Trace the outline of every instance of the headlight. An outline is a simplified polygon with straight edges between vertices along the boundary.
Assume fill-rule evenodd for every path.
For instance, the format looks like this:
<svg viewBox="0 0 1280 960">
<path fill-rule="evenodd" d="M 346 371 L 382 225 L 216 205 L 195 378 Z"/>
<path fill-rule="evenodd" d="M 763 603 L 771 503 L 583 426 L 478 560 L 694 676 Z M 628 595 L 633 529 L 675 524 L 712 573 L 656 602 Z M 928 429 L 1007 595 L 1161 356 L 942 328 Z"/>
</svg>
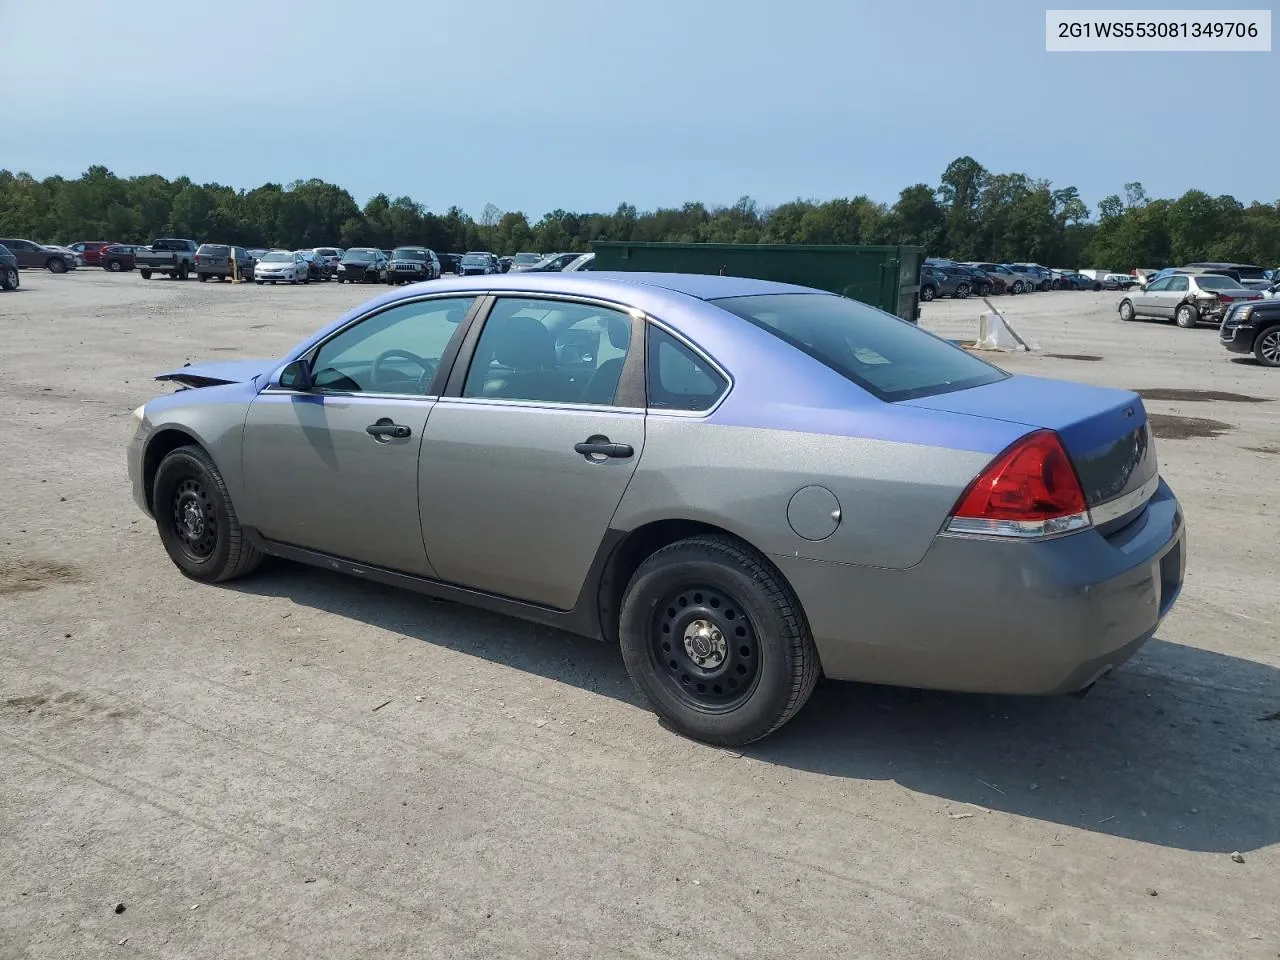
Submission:
<svg viewBox="0 0 1280 960">
<path fill-rule="evenodd" d="M 1247 321 L 1253 312 L 1253 304 L 1246 304 L 1246 305 L 1238 307 L 1232 312 L 1232 318 L 1237 321 L 1242 322 Z"/>
<path fill-rule="evenodd" d="M 138 425 L 141 425 L 145 417 L 145 404 L 142 404 L 132 411 L 132 416 Z"/>
</svg>

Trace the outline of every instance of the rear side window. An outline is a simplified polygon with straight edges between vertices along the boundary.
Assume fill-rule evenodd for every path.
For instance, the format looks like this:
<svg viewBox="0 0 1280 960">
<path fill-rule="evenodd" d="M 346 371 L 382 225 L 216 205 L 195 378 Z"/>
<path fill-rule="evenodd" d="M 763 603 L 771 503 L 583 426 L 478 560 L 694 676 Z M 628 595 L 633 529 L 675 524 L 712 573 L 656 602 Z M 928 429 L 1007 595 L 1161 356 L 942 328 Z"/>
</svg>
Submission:
<svg viewBox="0 0 1280 960">
<path fill-rule="evenodd" d="M 882 400 L 892 402 L 962 390 L 1005 379 L 1008 374 L 948 342 L 894 316 L 844 297 L 819 294 L 777 294 L 722 299 L 710 301 L 768 332 L 839 373 Z"/>
<path fill-rule="evenodd" d="M 1187 291 L 1189 288 L 1189 282 L 1185 276 L 1177 276 L 1170 278 L 1169 283 L 1166 289 L 1176 292 Z"/>
<path fill-rule="evenodd" d="M 647 376 L 648 406 L 653 409 L 705 411 L 714 405 L 729 385 L 722 375 L 685 345 L 658 327 L 651 325 L 648 330 L 647 349 L 648 372 Z"/>
</svg>

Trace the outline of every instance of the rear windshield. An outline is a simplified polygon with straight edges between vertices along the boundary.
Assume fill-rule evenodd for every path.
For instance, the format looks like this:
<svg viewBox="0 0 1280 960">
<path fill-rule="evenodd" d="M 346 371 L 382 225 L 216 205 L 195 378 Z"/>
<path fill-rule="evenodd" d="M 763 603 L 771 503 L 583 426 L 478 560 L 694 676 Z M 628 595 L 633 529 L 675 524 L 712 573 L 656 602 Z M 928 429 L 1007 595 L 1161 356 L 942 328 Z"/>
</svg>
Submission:
<svg viewBox="0 0 1280 960">
<path fill-rule="evenodd" d="M 1217 275 L 1203 275 L 1196 278 L 1197 285 L 1205 289 L 1231 289 L 1238 288 L 1242 286 L 1233 279 L 1229 277 Z"/>
<path fill-rule="evenodd" d="M 217 256 L 227 256 L 229 253 L 229 249 L 226 245 L 210 244 L 204 244 L 199 248 L 198 252 L 204 255 Z"/>
<path fill-rule="evenodd" d="M 892 402 L 952 392 L 1002 380 L 1009 375 L 956 346 L 894 316 L 849 299 L 832 295 L 808 294 L 778 294 L 713 300 L 718 306 L 745 319 L 838 372 L 882 400 Z"/>
</svg>

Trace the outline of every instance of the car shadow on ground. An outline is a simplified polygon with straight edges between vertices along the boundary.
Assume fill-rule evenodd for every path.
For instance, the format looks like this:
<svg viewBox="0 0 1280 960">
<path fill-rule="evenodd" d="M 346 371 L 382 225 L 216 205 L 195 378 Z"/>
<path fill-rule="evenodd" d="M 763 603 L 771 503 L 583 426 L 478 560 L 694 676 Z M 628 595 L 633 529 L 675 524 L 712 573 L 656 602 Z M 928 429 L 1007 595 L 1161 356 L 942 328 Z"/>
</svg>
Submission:
<svg viewBox="0 0 1280 960">
<path fill-rule="evenodd" d="M 831 777 L 895 781 L 908 789 L 956 803 L 957 815 L 994 810 L 1109 835 L 1193 851 L 1247 853 L 1280 841 L 1280 670 L 1255 662 L 1158 640 L 1084 697 L 1022 698 L 955 694 L 839 682 L 821 683 L 806 708 L 779 733 L 742 751 L 756 760 Z M 254 578 L 226 585 L 247 593 L 276 596 L 629 703 L 640 704 L 615 646 L 332 573 L 275 561 Z"/>
</svg>

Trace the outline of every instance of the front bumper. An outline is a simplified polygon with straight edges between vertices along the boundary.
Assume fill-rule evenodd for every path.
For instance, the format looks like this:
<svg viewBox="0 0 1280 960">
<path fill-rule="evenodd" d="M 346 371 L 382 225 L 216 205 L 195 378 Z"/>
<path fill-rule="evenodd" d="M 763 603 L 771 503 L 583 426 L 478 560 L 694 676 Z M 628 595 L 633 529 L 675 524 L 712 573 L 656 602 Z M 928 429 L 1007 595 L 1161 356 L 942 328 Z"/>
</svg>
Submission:
<svg viewBox="0 0 1280 960">
<path fill-rule="evenodd" d="M 828 678 L 978 693 L 1046 695 L 1078 691 L 1126 660 L 1153 635 L 1179 594 L 1185 570 L 1186 539 L 1184 519 L 1176 497 L 1164 482 L 1137 520 L 1107 538 L 1094 529 L 1031 544 L 940 535 L 919 565 L 900 571 L 778 556 L 771 558 L 794 587 L 807 617 Z"/>
<path fill-rule="evenodd" d="M 146 441 L 151 431 L 145 422 L 138 426 L 128 445 L 126 454 L 128 473 L 134 501 L 145 514 L 152 515 L 144 482 L 144 458 Z"/>
<path fill-rule="evenodd" d="M 1220 341 L 1228 351 L 1236 353 L 1248 353 L 1252 352 L 1257 329 L 1250 324 L 1234 325 L 1223 325 L 1220 330 Z"/>
</svg>

